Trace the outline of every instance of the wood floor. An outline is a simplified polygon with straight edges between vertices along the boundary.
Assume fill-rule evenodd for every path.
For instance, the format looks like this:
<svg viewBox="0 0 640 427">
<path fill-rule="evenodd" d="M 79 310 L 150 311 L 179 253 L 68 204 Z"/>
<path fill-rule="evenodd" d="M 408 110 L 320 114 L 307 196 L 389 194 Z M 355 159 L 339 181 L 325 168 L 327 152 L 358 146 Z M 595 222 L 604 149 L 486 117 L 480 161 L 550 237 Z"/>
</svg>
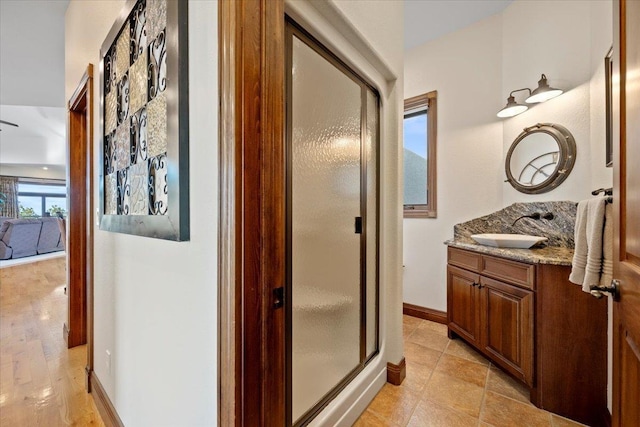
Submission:
<svg viewBox="0 0 640 427">
<path fill-rule="evenodd" d="M 62 333 L 62 329 L 67 310 L 64 289 L 66 278 L 64 258 L 50 260 L 0 269 L 0 426 L 30 427 L 35 426 L 105 426 L 99 416 L 92 397 L 85 389 L 86 345 L 67 350 Z"/>
</svg>

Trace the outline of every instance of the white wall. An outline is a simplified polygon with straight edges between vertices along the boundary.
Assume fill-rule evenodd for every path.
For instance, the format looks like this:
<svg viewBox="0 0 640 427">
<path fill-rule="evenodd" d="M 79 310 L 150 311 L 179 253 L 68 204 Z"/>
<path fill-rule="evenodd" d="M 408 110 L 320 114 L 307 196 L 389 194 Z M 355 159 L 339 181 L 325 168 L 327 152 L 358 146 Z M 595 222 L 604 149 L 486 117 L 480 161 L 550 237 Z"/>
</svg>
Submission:
<svg viewBox="0 0 640 427">
<path fill-rule="evenodd" d="M 438 219 L 404 219 L 404 302 L 446 311 L 446 248 L 441 242 L 453 236 L 453 225 L 492 212 L 515 202 L 550 200 L 579 200 L 590 197 L 591 189 L 612 186 L 612 170 L 604 168 L 604 56 L 611 43 L 611 1 L 566 0 L 562 1 L 532 1 L 516 0 L 501 13 L 457 32 L 427 43 L 405 53 L 405 98 L 431 90 L 438 90 Z M 518 192 L 505 182 L 504 159 L 513 140 L 527 127 L 540 122 L 558 123 L 568 128 L 576 139 L 577 159 L 572 173 L 559 188 L 541 195 L 528 195 Z M 566 90 L 562 96 L 535 106 L 519 116 L 502 120 L 494 116 L 505 104 L 510 91 L 525 87 L 535 88 L 542 72 L 546 74 L 551 85 Z M 473 127 L 480 119 L 485 121 L 480 129 Z M 522 103 L 525 97 L 524 92 L 516 97 Z M 455 102 L 457 108 L 446 108 Z"/>
<path fill-rule="evenodd" d="M 535 88 L 542 72 L 548 77 L 551 86 L 562 88 L 566 92 L 561 96 L 534 106 L 524 113 L 504 121 L 504 152 L 505 156 L 514 139 L 522 132 L 523 128 L 539 123 L 557 123 L 566 127 L 574 136 L 577 147 L 576 162 L 572 172 L 562 185 L 550 192 L 537 195 L 530 195 L 518 192 L 508 183 L 503 183 L 503 207 L 518 202 L 554 200 L 579 200 L 590 197 L 592 169 L 590 115 L 591 41 L 591 0 L 571 0 L 567 1 L 514 1 L 503 13 L 503 72 L 502 93 L 505 97 L 512 90 L 525 87 Z M 525 91 L 516 98 L 522 103 L 526 97 Z"/>
<path fill-rule="evenodd" d="M 439 310 L 446 311 L 446 247 L 443 242 L 452 237 L 454 224 L 495 211 L 502 204 L 501 176 L 498 172 L 502 165 L 502 123 L 494 116 L 502 101 L 502 72 L 501 63 L 502 27 L 500 14 L 481 21 L 466 28 L 410 50 L 405 55 L 405 99 L 433 90 L 438 90 L 437 168 L 437 219 L 404 219 L 404 302 Z"/>
<path fill-rule="evenodd" d="M 199 426 L 216 424 L 217 384 L 217 180 L 218 126 L 217 1 L 189 1 L 190 81 L 197 82 L 190 94 L 190 202 L 191 241 L 174 242 L 100 231 L 95 225 L 95 373 L 105 388 L 124 424 L 128 426 Z M 72 0 L 66 13 L 66 99 L 70 97 L 88 63 L 93 63 L 96 71 L 94 89 L 94 151 L 100 154 L 99 89 L 99 50 L 112 24 L 119 14 L 124 1 L 95 1 Z M 112 353 L 111 372 L 106 369 L 105 350 Z M 96 153 L 94 166 L 97 172 L 100 158 Z M 93 197 L 98 200 L 97 186 Z"/>
</svg>

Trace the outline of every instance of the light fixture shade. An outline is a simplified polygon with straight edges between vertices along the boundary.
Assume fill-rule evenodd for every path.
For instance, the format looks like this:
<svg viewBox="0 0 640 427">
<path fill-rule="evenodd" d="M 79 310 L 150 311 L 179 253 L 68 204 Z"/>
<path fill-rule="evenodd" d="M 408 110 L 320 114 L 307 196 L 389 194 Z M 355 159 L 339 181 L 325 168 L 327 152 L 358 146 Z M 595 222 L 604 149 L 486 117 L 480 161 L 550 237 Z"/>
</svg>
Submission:
<svg viewBox="0 0 640 427">
<path fill-rule="evenodd" d="M 525 105 L 518 104 L 513 96 L 509 96 L 506 106 L 501 110 L 497 114 L 498 117 L 503 118 L 512 117 L 516 115 L 520 114 L 527 110 L 529 107 Z"/>
<path fill-rule="evenodd" d="M 543 73 L 538 83 L 538 86 L 525 101 L 527 103 L 537 103 L 544 102 L 548 100 L 558 96 L 564 92 L 560 89 L 553 88 L 548 85 L 546 76 Z"/>
</svg>

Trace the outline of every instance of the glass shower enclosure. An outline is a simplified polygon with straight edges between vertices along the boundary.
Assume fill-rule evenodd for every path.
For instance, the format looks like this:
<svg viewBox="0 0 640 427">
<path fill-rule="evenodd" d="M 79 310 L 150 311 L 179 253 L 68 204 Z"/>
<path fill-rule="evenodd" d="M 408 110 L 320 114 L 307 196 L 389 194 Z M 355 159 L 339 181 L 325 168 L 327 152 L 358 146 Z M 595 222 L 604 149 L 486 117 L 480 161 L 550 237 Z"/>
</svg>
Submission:
<svg viewBox="0 0 640 427">
<path fill-rule="evenodd" d="M 305 425 L 325 407 L 364 367 L 378 352 L 378 316 L 379 164 L 379 94 L 347 65 L 297 25 L 289 20 L 287 24 L 287 65 L 286 69 L 287 99 L 287 291 L 287 313 L 288 425 Z"/>
</svg>

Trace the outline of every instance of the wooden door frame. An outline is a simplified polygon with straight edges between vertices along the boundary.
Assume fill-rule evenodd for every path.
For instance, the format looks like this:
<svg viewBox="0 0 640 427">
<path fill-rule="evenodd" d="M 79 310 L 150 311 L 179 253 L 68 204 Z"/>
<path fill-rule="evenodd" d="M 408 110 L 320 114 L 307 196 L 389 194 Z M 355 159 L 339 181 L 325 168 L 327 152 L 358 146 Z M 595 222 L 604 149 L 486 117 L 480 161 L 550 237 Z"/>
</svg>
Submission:
<svg viewBox="0 0 640 427">
<path fill-rule="evenodd" d="M 220 126 L 219 187 L 220 197 L 219 240 L 219 426 L 282 426 L 285 419 L 285 363 L 284 308 L 274 309 L 276 298 L 274 290 L 285 285 L 285 147 L 284 29 L 285 25 L 284 0 L 221 0 L 219 4 L 219 56 Z"/>
<path fill-rule="evenodd" d="M 86 390 L 91 391 L 90 378 L 93 368 L 93 227 L 92 223 L 93 201 L 93 120 L 93 65 L 89 64 L 78 85 L 68 103 L 67 175 L 68 200 L 67 245 L 67 271 L 68 319 L 64 326 L 64 335 L 68 348 L 87 343 Z"/>
</svg>

